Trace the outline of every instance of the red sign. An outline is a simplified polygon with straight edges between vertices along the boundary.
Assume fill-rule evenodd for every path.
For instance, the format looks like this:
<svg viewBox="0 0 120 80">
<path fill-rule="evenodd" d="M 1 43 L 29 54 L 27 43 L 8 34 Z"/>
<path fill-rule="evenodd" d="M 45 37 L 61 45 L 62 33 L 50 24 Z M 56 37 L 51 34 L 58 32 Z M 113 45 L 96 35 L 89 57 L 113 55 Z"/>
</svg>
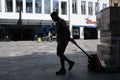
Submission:
<svg viewBox="0 0 120 80">
<path fill-rule="evenodd" d="M 93 20 L 86 18 L 88 19 L 85 19 L 87 24 L 96 24 L 96 21 L 91 21 Z"/>
</svg>

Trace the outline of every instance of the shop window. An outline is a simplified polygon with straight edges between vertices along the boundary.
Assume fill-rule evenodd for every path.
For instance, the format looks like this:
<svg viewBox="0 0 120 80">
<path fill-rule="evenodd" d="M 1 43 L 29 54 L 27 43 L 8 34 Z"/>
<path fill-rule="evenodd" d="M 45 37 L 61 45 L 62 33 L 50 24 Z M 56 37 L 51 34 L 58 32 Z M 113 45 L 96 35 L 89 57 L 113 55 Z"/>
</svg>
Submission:
<svg viewBox="0 0 120 80">
<path fill-rule="evenodd" d="M 6 0 L 6 2 L 5 7 L 6 5 L 5 10 L 7 12 L 12 12 L 13 10 L 13 0 Z"/>
<path fill-rule="evenodd" d="M 63 1 L 61 3 L 61 14 L 67 14 L 67 2 Z"/>
</svg>

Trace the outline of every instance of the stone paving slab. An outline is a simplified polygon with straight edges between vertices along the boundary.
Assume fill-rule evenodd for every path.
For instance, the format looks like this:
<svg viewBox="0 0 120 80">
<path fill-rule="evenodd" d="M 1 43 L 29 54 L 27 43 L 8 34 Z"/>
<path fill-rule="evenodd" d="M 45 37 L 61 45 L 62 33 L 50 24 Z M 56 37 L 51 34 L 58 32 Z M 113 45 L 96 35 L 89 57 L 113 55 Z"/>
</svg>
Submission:
<svg viewBox="0 0 120 80">
<path fill-rule="evenodd" d="M 119 78 L 120 73 L 104 73 L 90 72 L 87 67 L 87 63 L 88 64 L 86 55 L 81 52 L 77 47 L 70 43 L 69 44 L 67 48 L 65 53 L 67 57 L 75 61 L 75 65 L 72 70 L 73 71 L 68 72 L 68 70 L 66 75 L 64 75 L 56 76 L 55 73 L 60 67 L 59 60 L 57 56 L 56 55 L 56 42 L 46 42 L 38 43 L 35 41 L 18 41 L 16 42 L 0 42 L 0 80 L 114 80 L 120 80 L 120 76 Z M 97 43 L 99 43 L 99 40 L 77 40 L 78 44 L 89 54 L 94 53 L 96 53 L 97 49 Z M 66 62 L 66 70 L 68 69 L 68 65 Z"/>
</svg>

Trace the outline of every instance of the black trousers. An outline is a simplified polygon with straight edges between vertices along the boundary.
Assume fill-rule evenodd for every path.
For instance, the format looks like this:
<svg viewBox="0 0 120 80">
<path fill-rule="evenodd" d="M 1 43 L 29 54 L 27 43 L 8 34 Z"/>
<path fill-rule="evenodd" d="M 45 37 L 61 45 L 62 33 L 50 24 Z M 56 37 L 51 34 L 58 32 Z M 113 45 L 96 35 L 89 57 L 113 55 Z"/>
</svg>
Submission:
<svg viewBox="0 0 120 80">
<path fill-rule="evenodd" d="M 69 40 L 65 40 L 67 41 L 62 41 L 58 42 L 57 49 L 57 55 L 59 56 L 61 64 L 61 69 L 65 69 L 65 64 L 64 64 L 66 60 L 69 64 L 71 62 L 64 54 L 66 48 L 68 44 Z"/>
<path fill-rule="evenodd" d="M 59 41 L 57 45 L 57 55 L 59 56 L 63 56 L 66 48 L 69 42 L 69 40 L 65 41 Z"/>
</svg>

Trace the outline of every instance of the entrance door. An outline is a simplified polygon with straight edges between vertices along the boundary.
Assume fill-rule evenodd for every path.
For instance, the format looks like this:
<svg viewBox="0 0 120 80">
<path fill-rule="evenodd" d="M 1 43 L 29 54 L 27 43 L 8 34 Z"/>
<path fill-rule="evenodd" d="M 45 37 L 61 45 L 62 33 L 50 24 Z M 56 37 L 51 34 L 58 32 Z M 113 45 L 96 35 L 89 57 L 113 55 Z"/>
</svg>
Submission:
<svg viewBox="0 0 120 80">
<path fill-rule="evenodd" d="M 96 28 L 92 28 L 84 27 L 84 39 L 98 39 L 98 33 Z"/>
</svg>

